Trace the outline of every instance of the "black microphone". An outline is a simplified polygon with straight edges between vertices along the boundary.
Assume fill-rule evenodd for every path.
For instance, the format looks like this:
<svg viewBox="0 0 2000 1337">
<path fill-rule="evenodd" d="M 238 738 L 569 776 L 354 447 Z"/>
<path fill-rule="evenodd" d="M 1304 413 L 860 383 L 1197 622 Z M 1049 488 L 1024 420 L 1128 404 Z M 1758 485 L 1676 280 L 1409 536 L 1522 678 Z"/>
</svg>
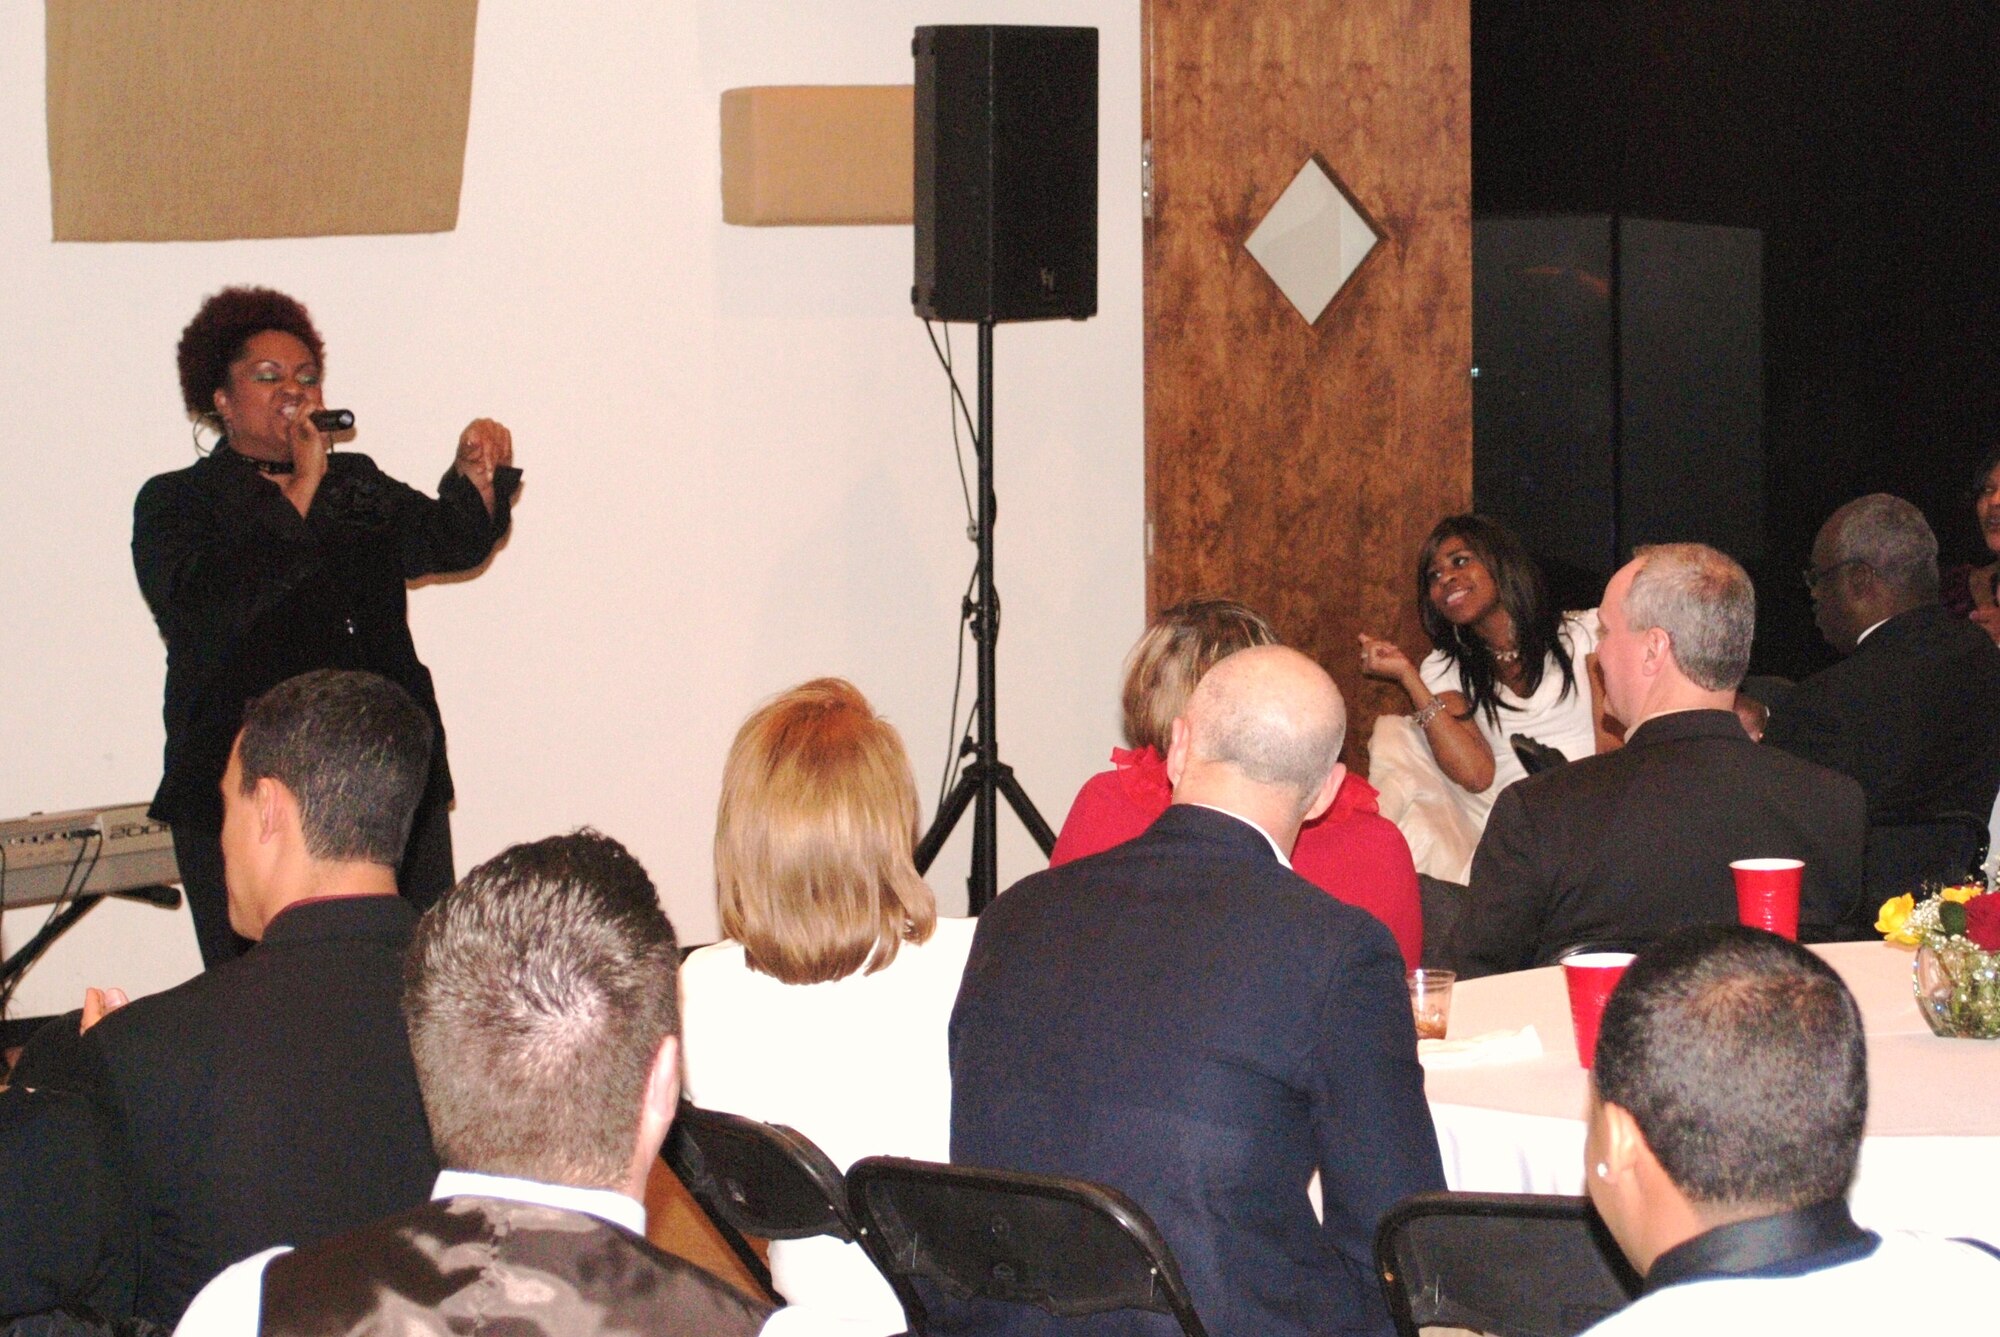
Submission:
<svg viewBox="0 0 2000 1337">
<path fill-rule="evenodd" d="M 313 425 L 322 432 L 334 432 L 352 429 L 355 423 L 355 416 L 351 410 L 343 409 L 326 409 L 312 412 L 309 416 Z"/>
</svg>

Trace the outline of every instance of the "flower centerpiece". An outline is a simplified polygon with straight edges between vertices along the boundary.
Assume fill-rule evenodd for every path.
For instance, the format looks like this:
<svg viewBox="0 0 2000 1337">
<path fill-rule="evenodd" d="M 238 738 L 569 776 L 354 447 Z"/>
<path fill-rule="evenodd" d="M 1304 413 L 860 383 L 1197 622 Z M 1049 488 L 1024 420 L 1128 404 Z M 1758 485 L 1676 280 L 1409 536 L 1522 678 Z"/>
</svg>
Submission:
<svg viewBox="0 0 2000 1337">
<path fill-rule="evenodd" d="M 1892 898 L 1882 905 L 1876 927 L 1889 941 L 1917 947 L 1912 979 L 1918 1006 L 1934 1033 L 1943 1036 L 2000 1039 L 2000 896 L 1975 883 L 1943 888 L 1919 901 L 1912 893 Z"/>
</svg>

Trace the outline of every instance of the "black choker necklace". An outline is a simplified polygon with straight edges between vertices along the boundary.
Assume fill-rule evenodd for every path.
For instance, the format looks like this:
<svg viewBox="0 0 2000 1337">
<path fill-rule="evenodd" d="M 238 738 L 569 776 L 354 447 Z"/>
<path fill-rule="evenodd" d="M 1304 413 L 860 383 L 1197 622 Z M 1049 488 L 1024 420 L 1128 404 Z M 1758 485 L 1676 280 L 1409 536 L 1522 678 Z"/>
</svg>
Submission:
<svg viewBox="0 0 2000 1337">
<path fill-rule="evenodd" d="M 224 448 L 233 457 L 246 463 L 267 476 L 289 475 L 294 472 L 294 464 L 291 460 L 279 461 L 267 460 L 247 455 L 225 444 Z"/>
</svg>

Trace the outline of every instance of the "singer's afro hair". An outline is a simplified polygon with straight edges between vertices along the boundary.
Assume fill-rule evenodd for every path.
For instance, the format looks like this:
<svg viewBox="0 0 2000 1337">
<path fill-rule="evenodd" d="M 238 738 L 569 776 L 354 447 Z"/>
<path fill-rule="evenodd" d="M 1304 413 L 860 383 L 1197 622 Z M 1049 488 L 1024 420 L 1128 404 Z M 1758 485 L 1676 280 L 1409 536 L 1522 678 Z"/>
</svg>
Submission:
<svg viewBox="0 0 2000 1337">
<path fill-rule="evenodd" d="M 316 362 L 324 367 L 324 346 L 305 306 L 288 295 L 263 287 L 228 287 L 209 297 L 183 331 L 177 349 L 178 373 L 185 406 L 191 415 L 214 417 L 214 392 L 226 385 L 231 363 L 237 359 L 248 340 L 263 331 L 275 330 L 291 334 L 305 344 Z"/>
</svg>

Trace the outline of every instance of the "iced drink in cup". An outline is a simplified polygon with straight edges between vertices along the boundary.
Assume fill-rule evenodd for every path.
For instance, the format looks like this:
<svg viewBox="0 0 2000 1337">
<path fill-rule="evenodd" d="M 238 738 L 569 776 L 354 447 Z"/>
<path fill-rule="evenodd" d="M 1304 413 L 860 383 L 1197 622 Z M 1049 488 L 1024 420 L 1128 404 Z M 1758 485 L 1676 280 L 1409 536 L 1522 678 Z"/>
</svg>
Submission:
<svg viewBox="0 0 2000 1337">
<path fill-rule="evenodd" d="M 1790 858 L 1753 858 L 1732 861 L 1730 865 L 1735 882 L 1740 924 L 1766 930 L 1797 942 L 1803 862 Z"/>
<path fill-rule="evenodd" d="M 1564 957 L 1561 962 L 1565 976 L 1580 1065 L 1588 1070 L 1592 1066 L 1600 1022 L 1605 1005 L 1624 971 L 1634 958 L 1631 952 L 1583 952 Z"/>
<path fill-rule="evenodd" d="M 1454 971 L 1423 968 L 1408 972 L 1407 979 L 1418 1039 L 1442 1039 L 1446 1036 L 1452 988 L 1456 978 Z"/>
</svg>

